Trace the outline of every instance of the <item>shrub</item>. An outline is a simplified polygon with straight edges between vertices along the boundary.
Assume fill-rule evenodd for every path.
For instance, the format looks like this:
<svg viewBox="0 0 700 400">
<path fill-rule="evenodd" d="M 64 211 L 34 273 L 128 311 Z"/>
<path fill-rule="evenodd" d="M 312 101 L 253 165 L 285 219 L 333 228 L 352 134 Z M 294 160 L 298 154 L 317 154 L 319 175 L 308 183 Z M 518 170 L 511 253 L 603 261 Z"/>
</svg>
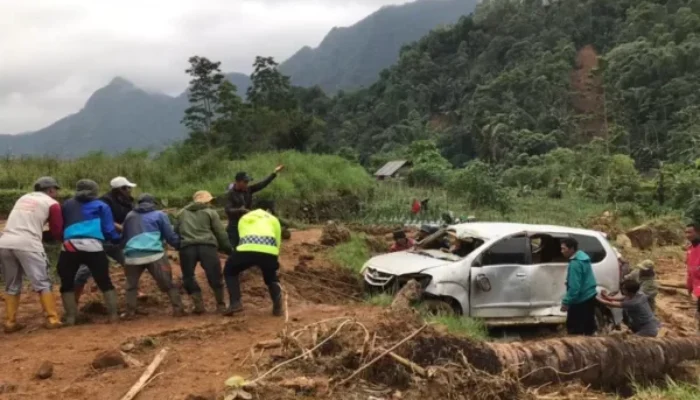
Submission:
<svg viewBox="0 0 700 400">
<path fill-rule="evenodd" d="M 480 161 L 473 161 L 467 165 L 464 169 L 458 171 L 450 180 L 448 189 L 452 195 L 461 196 L 466 199 L 472 207 L 488 207 L 496 209 L 504 213 L 512 210 L 512 200 L 510 195 L 505 189 L 498 178 L 493 174 L 488 165 Z"/>
</svg>

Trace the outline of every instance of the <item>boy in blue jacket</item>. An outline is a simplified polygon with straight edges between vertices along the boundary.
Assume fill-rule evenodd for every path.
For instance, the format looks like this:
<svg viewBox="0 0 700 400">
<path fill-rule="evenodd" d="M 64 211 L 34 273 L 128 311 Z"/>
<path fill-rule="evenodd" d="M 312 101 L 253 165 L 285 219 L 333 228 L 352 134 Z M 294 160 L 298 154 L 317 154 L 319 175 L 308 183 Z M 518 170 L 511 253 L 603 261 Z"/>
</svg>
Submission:
<svg viewBox="0 0 700 400">
<path fill-rule="evenodd" d="M 57 267 L 61 283 L 60 289 L 65 313 L 65 325 L 74 325 L 77 314 L 77 304 L 74 291 L 74 280 L 79 267 L 84 264 L 89 268 L 98 287 L 102 291 L 110 322 L 118 322 L 117 296 L 109 274 L 109 263 L 104 248 L 104 242 L 119 244 L 120 236 L 115 228 L 112 214 L 108 205 L 98 199 L 98 184 L 90 179 L 79 180 L 76 186 L 76 195 L 63 204 L 62 211 L 64 221 L 63 244 Z"/>
<path fill-rule="evenodd" d="M 169 296 L 173 309 L 173 316 L 184 316 L 182 301 L 178 289 L 173 285 L 171 267 L 164 246 L 164 241 L 177 250 L 180 245 L 180 237 L 175 233 L 168 217 L 164 212 L 156 210 L 155 199 L 152 195 L 144 193 L 138 198 L 136 208 L 128 213 L 123 225 L 123 238 L 125 261 L 125 270 L 127 283 L 126 296 L 127 309 L 125 317 L 129 319 L 134 317 L 137 313 L 138 295 L 138 283 L 143 272 L 147 270 L 155 280 L 160 290 Z"/>
<path fill-rule="evenodd" d="M 597 283 L 592 270 L 591 260 L 586 253 L 578 249 L 578 242 L 572 238 L 566 238 L 561 241 L 561 252 L 569 261 L 566 282 L 567 291 L 562 303 L 561 312 L 567 312 L 566 328 L 570 335 L 593 335 L 597 329 L 595 318 L 595 312 L 597 305 Z"/>
</svg>

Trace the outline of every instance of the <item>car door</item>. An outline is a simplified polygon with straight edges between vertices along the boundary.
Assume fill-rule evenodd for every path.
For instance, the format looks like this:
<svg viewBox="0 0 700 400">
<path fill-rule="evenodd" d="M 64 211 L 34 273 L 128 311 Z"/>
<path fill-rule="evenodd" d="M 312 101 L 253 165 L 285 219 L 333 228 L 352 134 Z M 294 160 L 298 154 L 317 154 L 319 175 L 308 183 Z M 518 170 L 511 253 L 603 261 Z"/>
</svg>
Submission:
<svg viewBox="0 0 700 400">
<path fill-rule="evenodd" d="M 560 311 L 562 299 L 566 291 L 566 279 L 568 262 L 561 253 L 560 240 L 571 236 L 566 233 L 533 232 L 529 233 L 531 243 L 536 240 L 541 241 L 538 250 L 533 247 L 533 252 L 530 279 L 531 316 L 561 316 L 566 314 Z"/>
<path fill-rule="evenodd" d="M 500 239 L 483 251 L 476 259 L 471 268 L 470 281 L 470 315 L 474 317 L 488 318 L 520 317 L 529 315 L 530 305 L 530 244 L 529 239 L 525 232 Z"/>
</svg>

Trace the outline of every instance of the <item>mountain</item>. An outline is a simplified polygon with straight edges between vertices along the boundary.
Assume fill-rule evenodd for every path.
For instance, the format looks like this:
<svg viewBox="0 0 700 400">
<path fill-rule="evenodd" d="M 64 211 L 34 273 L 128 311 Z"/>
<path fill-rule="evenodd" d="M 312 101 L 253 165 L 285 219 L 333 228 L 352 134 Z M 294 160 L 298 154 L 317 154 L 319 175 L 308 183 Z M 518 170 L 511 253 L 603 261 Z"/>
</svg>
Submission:
<svg viewBox="0 0 700 400">
<path fill-rule="evenodd" d="M 130 148 L 159 150 L 171 143 L 186 137 L 186 130 L 180 123 L 187 105 L 187 91 L 176 97 L 144 91 L 122 78 L 115 78 L 106 86 L 96 91 L 88 100 L 83 109 L 35 132 L 12 135 L 0 135 L 0 154 L 45 154 L 63 157 L 74 157 L 93 151 L 112 153 L 122 152 Z M 384 7 L 351 27 L 333 29 L 316 49 L 305 47 L 280 66 L 282 72 L 292 77 L 292 84 L 299 86 L 320 86 L 329 92 L 368 85 L 378 79 L 380 71 L 392 65 L 397 59 L 402 46 L 416 40 L 438 26 L 453 23 L 473 10 L 478 0 L 421 0 L 404 5 Z M 249 76 L 238 73 L 230 73 L 225 75 L 238 89 L 239 95 L 244 98 L 251 83 Z"/>
<path fill-rule="evenodd" d="M 317 48 L 304 47 L 280 66 L 280 70 L 291 77 L 293 85 L 307 87 L 318 85 L 328 93 L 334 93 L 341 89 L 346 90 L 370 85 L 377 80 L 380 72 L 392 65 L 398 60 L 400 49 L 405 45 L 419 39 L 438 26 L 452 24 L 458 21 L 460 17 L 472 13 L 478 0 L 422 0 L 398 6 L 386 6 L 351 27 L 343 28 L 333 28 Z"/>
</svg>

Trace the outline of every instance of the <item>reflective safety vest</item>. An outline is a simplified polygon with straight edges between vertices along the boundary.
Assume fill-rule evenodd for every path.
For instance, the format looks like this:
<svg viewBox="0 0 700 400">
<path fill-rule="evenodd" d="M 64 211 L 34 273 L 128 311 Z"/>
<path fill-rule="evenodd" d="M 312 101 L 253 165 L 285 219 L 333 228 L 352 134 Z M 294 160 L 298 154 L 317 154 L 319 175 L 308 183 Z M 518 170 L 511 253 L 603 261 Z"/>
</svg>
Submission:
<svg viewBox="0 0 700 400">
<path fill-rule="evenodd" d="M 258 209 L 246 214 L 239 220 L 238 229 L 240 240 L 236 250 L 240 252 L 258 252 L 278 256 L 280 251 L 281 243 L 281 226 L 279 220 L 271 214 L 261 209 Z"/>
</svg>

